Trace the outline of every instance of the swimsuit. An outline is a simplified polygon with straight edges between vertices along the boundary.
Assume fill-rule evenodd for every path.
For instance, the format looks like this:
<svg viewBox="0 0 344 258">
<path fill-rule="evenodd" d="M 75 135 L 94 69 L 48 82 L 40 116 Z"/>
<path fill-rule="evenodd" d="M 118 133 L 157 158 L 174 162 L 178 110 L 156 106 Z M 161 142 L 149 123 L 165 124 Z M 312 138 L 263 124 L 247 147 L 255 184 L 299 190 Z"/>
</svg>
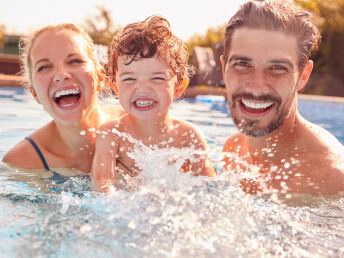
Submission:
<svg viewBox="0 0 344 258">
<path fill-rule="evenodd" d="M 53 176 L 48 179 L 50 179 L 55 181 L 55 183 L 60 184 L 64 183 L 69 177 L 66 177 L 62 176 L 56 172 L 51 170 L 50 169 L 43 155 L 38 146 L 34 141 L 33 139 L 29 137 L 25 137 L 26 140 L 29 141 L 36 151 L 40 158 L 43 164 L 46 171 L 54 173 L 53 174 Z"/>
</svg>

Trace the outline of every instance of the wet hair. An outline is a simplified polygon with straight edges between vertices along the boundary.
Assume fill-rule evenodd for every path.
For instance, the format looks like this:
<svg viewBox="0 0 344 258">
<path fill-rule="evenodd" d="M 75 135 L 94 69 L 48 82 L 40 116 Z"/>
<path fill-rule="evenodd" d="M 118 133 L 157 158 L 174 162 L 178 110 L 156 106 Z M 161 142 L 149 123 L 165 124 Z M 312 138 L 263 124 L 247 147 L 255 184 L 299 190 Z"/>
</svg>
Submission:
<svg viewBox="0 0 344 258">
<path fill-rule="evenodd" d="M 70 23 L 63 23 L 59 24 L 53 25 L 48 25 L 41 28 L 35 31 L 30 35 L 21 37 L 19 44 L 20 55 L 21 63 L 21 73 L 24 77 L 24 82 L 25 86 L 29 86 L 32 82 L 32 70 L 31 55 L 31 51 L 37 40 L 43 33 L 50 31 L 57 31 L 55 32 L 64 31 L 73 31 L 76 35 L 80 35 L 85 39 L 86 52 L 94 64 L 96 69 L 100 69 L 100 65 L 97 60 L 96 54 L 95 53 L 94 44 L 92 40 L 88 34 L 82 29 L 78 26 L 74 24 Z"/>
<path fill-rule="evenodd" d="M 237 12 L 229 21 L 226 28 L 225 36 L 224 57 L 225 63 L 227 62 L 231 45 L 231 41 L 234 31 L 239 28 L 262 29 L 270 31 L 277 31 L 296 36 L 297 42 L 298 69 L 301 72 L 308 61 L 312 52 L 317 50 L 320 39 L 320 34 L 318 30 L 311 20 L 313 16 L 308 12 L 304 11 L 291 0 L 252 0 L 243 4 Z"/>
<path fill-rule="evenodd" d="M 138 22 L 127 25 L 119 35 L 114 37 L 109 49 L 107 70 L 109 78 L 114 82 L 118 68 L 118 59 L 121 55 L 127 57 L 127 61 L 126 64 L 128 65 L 134 61 L 144 58 L 150 58 L 155 57 L 165 61 L 170 68 L 177 76 L 178 83 L 181 83 L 184 77 L 191 76 L 192 71 L 188 64 L 188 52 L 186 47 L 182 40 L 173 35 L 171 31 L 169 22 L 161 16 L 151 16 L 141 22 Z"/>
</svg>

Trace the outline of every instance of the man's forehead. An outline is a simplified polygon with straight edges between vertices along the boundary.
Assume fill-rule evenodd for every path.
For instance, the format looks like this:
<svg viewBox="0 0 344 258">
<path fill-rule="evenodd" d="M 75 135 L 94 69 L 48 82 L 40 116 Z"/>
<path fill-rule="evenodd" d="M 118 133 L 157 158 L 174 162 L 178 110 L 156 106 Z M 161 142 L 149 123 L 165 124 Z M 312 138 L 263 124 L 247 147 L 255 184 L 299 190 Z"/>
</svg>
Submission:
<svg viewBox="0 0 344 258">
<path fill-rule="evenodd" d="M 244 27 L 235 30 L 233 34 L 229 51 L 229 57 L 234 55 L 253 59 L 257 58 L 272 59 L 287 59 L 291 62 L 297 64 L 297 40 L 296 36 L 287 34 L 279 31 L 273 31 L 261 29 L 253 29 Z"/>
</svg>

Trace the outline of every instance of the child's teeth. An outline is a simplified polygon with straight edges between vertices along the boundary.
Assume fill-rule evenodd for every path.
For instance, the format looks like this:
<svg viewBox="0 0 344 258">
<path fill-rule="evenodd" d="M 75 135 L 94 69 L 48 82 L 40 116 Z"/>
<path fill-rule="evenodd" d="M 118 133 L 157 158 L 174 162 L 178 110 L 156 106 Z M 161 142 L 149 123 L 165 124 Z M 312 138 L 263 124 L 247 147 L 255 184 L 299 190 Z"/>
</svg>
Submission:
<svg viewBox="0 0 344 258">
<path fill-rule="evenodd" d="M 134 103 L 139 107 L 145 107 L 149 106 L 153 104 L 153 101 L 151 100 L 138 100 Z"/>
<path fill-rule="evenodd" d="M 266 108 L 270 107 L 273 103 L 274 102 L 251 102 L 247 100 L 242 99 L 242 103 L 246 106 L 250 108 L 259 109 Z"/>
</svg>

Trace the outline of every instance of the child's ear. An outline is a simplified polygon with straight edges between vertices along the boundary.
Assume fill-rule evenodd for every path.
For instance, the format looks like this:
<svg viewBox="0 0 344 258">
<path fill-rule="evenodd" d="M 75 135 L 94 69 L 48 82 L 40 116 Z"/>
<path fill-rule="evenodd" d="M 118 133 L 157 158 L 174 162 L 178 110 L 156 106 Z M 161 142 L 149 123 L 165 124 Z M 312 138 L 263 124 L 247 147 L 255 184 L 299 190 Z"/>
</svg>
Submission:
<svg viewBox="0 0 344 258">
<path fill-rule="evenodd" d="M 118 96 L 118 89 L 116 85 L 116 83 L 115 83 L 111 80 L 109 80 L 109 84 L 112 90 L 114 91 L 117 96 Z"/>
<path fill-rule="evenodd" d="M 39 100 L 36 92 L 32 85 L 31 84 L 28 88 L 30 92 L 33 96 L 38 104 L 41 104 Z"/>
<path fill-rule="evenodd" d="M 189 83 L 189 78 L 185 77 L 184 77 L 182 82 L 176 87 L 174 95 L 174 98 L 178 98 L 182 96 L 182 95 L 185 91 Z"/>
<path fill-rule="evenodd" d="M 311 60 L 309 60 L 306 64 L 303 70 L 300 75 L 300 76 L 296 85 L 296 90 L 297 92 L 304 88 L 306 85 L 308 81 L 313 68 L 313 61 Z"/>
</svg>

